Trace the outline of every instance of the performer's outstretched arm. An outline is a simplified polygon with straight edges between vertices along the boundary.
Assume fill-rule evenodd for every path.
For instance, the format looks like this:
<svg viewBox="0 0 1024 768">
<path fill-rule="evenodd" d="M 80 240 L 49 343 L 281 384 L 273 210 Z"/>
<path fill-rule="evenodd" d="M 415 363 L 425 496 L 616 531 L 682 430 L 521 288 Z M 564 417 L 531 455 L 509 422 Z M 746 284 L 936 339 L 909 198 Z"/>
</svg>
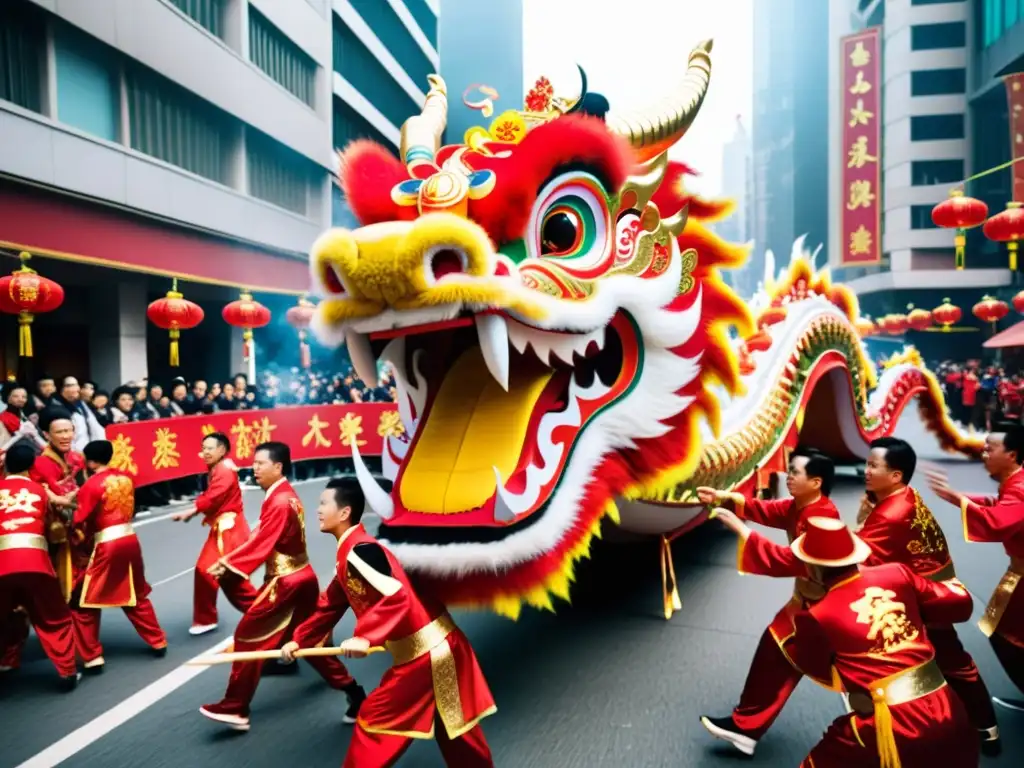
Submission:
<svg viewBox="0 0 1024 768">
<path fill-rule="evenodd" d="M 300 625 L 295 629 L 292 640 L 299 647 L 311 647 L 323 643 L 348 609 L 349 604 L 343 588 L 336 579 L 332 579 L 328 586 L 321 594 L 318 600 L 316 611 Z"/>
</svg>

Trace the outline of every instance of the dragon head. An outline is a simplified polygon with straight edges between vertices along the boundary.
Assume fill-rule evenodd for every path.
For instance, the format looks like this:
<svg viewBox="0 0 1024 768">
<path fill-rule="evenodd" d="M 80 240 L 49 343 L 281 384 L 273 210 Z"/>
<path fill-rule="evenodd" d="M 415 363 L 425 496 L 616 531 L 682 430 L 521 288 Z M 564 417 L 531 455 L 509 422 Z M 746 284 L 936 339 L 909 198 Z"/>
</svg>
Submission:
<svg viewBox="0 0 1024 768">
<path fill-rule="evenodd" d="M 514 617 L 523 603 L 550 609 L 552 596 L 567 598 L 575 560 L 584 556 L 605 515 L 616 518 L 616 497 L 638 497 L 652 487 L 679 482 L 692 472 L 699 452 L 698 420 L 717 418 L 716 387 L 738 387 L 736 362 L 726 335 L 729 324 L 750 325 L 746 307 L 721 281 L 717 269 L 742 264 L 746 250 L 727 245 L 699 222 L 726 215 L 730 206 L 690 196 L 681 184 L 688 169 L 665 155 L 695 119 L 710 82 L 710 40 L 692 51 L 684 80 L 656 109 L 627 116 L 610 111 L 603 119 L 584 113 L 584 99 L 558 100 L 543 77 L 526 99 L 526 110 L 501 113 L 488 128 L 472 128 L 459 146 L 440 146 L 448 109 L 444 82 L 434 76 L 422 112 L 402 126 L 401 161 L 377 144 L 359 140 L 342 151 L 340 178 L 347 200 L 363 227 L 323 233 L 310 252 L 313 277 L 322 297 L 312 329 L 325 344 L 346 344 L 355 369 L 364 380 L 373 381 L 381 357 L 394 366 L 404 433 L 386 439 L 383 474 L 393 482 L 390 493 L 377 484 L 354 449 L 357 472 L 371 508 L 383 519 L 379 532 L 405 564 L 450 604 L 485 606 Z"/>
</svg>

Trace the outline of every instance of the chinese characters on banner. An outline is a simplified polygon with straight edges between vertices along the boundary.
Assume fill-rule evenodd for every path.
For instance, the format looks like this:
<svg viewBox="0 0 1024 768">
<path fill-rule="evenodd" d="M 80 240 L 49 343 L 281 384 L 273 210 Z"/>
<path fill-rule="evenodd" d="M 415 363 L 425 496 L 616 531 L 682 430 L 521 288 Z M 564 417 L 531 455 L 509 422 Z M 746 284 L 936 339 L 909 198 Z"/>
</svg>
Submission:
<svg viewBox="0 0 1024 768">
<path fill-rule="evenodd" d="M 254 449 L 258 444 L 269 441 L 280 441 L 290 445 L 292 461 L 351 457 L 351 440 L 356 439 L 362 456 L 379 456 L 382 452 L 385 438 L 389 436 L 401 437 L 404 431 L 396 407 L 392 402 L 351 405 L 296 406 L 267 410 L 237 411 L 112 425 L 106 429 L 107 438 L 113 442 L 115 451 L 113 466 L 128 472 L 139 486 L 205 473 L 206 467 L 199 454 L 203 437 L 213 432 L 221 432 L 229 438 L 232 448 L 229 455 L 239 467 L 251 466 Z"/>
<path fill-rule="evenodd" d="M 880 28 L 875 27 L 843 38 L 841 42 L 841 63 L 842 147 L 841 246 L 843 250 L 841 260 L 842 265 L 865 265 L 878 263 L 881 258 L 881 105 Z"/>
<path fill-rule="evenodd" d="M 1007 90 L 1007 96 L 1011 145 L 1011 159 L 1024 158 L 1024 73 L 1015 73 L 1004 78 Z M 1013 183 L 1011 200 L 1024 202 L 1024 162 L 1015 164 L 1012 168 Z"/>
</svg>

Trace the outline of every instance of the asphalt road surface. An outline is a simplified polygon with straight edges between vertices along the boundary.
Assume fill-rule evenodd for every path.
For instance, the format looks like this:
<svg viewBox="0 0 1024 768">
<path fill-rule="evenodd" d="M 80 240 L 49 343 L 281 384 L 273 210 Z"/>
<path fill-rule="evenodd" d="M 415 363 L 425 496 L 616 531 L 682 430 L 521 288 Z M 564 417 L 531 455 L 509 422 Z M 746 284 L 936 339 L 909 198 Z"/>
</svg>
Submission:
<svg viewBox="0 0 1024 768">
<path fill-rule="evenodd" d="M 560 605 L 557 615 L 529 611 L 516 623 L 488 614 L 456 614 L 457 621 L 471 639 L 498 704 L 498 713 L 483 724 L 499 768 L 632 768 L 733 766 L 746 759 L 710 737 L 699 724 L 699 714 L 728 714 L 740 691 L 759 635 L 791 591 L 788 583 L 736 574 L 734 538 L 713 523 L 675 545 L 675 564 L 684 609 L 667 623 L 660 614 L 660 578 L 657 544 L 602 546 L 581 569 L 572 605 Z M 222 598 L 220 630 L 197 639 L 189 636 L 193 563 L 206 532 L 196 521 L 186 525 L 163 519 L 164 510 L 137 521 L 154 602 L 171 644 L 166 658 L 153 659 L 120 612 L 105 611 L 102 635 L 107 663 L 104 675 L 88 678 L 70 695 L 55 691 L 55 674 L 32 638 L 21 670 L 0 676 L 0 766 L 74 766 L 83 768 L 235 766 L 277 768 L 286 764 L 316 768 L 341 765 L 351 731 L 339 721 L 346 705 L 344 696 L 327 688 L 308 665 L 297 676 L 264 678 L 252 707 L 252 730 L 242 735 L 225 729 L 199 715 L 198 706 L 221 698 L 229 668 L 182 667 L 185 661 L 227 640 L 238 617 Z M 796 766 L 842 707 L 839 697 L 804 681 L 750 763 L 769 767 Z M 922 490 L 947 532 L 960 577 L 976 596 L 975 620 L 1007 563 L 1000 547 L 964 544 L 956 511 Z M 960 636 L 977 661 L 994 696 L 1017 695 L 974 623 L 961 625 Z M 983 760 L 984 766 L 1020 766 L 1024 760 L 1024 715 L 999 709 L 1005 744 L 1003 757 Z M 334 540 L 317 532 L 315 516 L 310 515 L 310 554 L 322 585 L 333 569 Z M 956 486 L 981 490 L 993 487 L 979 465 L 947 458 L 945 462 Z M 377 683 L 389 658 L 384 654 L 350 662 L 355 675 L 368 689 Z M 418 742 L 399 764 L 428 768 L 443 765 L 433 742 Z M 845 515 L 855 516 L 860 490 L 855 477 L 846 477 L 833 495 Z M 914 421 L 903 429 L 924 457 L 940 458 L 934 443 Z M 296 486 L 311 510 L 321 485 L 315 481 Z M 246 491 L 246 509 L 251 521 L 258 515 L 259 491 Z M 349 614 L 334 635 L 345 638 L 354 622 Z"/>
</svg>

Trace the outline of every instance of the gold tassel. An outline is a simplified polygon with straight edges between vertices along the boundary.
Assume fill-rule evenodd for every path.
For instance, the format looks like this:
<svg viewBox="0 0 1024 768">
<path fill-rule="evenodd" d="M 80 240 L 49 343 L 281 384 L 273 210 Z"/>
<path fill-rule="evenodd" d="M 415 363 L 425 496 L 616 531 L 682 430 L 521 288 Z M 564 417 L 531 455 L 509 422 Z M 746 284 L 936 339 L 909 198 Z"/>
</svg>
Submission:
<svg viewBox="0 0 1024 768">
<path fill-rule="evenodd" d="M 250 359 L 251 353 L 251 345 L 253 338 L 253 331 L 249 328 L 245 328 L 243 334 L 243 359 L 246 363 Z"/>
<path fill-rule="evenodd" d="M 169 331 L 170 339 L 170 344 L 169 363 L 171 367 L 178 367 L 180 363 L 179 349 L 180 329 L 172 329 Z"/>
<path fill-rule="evenodd" d="M 664 614 L 666 620 L 670 619 L 675 611 L 680 611 L 682 607 L 681 600 L 678 593 L 670 542 L 666 536 L 661 537 L 661 570 L 663 593 Z"/>
<path fill-rule="evenodd" d="M 34 319 L 32 314 L 23 311 L 19 313 L 19 356 L 24 357 L 33 357 L 33 348 L 31 330 L 31 325 Z"/>
<path fill-rule="evenodd" d="M 300 366 L 305 369 L 309 369 L 311 366 L 311 354 L 309 345 L 306 341 L 307 338 L 306 329 L 299 329 L 300 357 Z"/>
<path fill-rule="evenodd" d="M 876 734 L 877 747 L 880 763 L 880 768 L 901 768 L 901 762 L 895 741 L 891 712 L 885 700 L 885 692 L 881 689 L 876 689 L 871 692 L 874 706 L 874 723 Z"/>
<path fill-rule="evenodd" d="M 1009 260 L 1009 269 L 1012 271 L 1016 271 L 1018 262 L 1018 245 L 1016 241 L 1010 241 L 1007 245 Z"/>
<path fill-rule="evenodd" d="M 74 582 L 72 565 L 71 544 L 66 539 L 63 543 L 59 544 L 56 555 L 56 571 L 58 579 L 65 602 L 70 602 Z"/>
<path fill-rule="evenodd" d="M 963 270 L 965 267 L 966 229 L 957 229 L 954 240 L 955 250 L 955 270 Z"/>
</svg>

